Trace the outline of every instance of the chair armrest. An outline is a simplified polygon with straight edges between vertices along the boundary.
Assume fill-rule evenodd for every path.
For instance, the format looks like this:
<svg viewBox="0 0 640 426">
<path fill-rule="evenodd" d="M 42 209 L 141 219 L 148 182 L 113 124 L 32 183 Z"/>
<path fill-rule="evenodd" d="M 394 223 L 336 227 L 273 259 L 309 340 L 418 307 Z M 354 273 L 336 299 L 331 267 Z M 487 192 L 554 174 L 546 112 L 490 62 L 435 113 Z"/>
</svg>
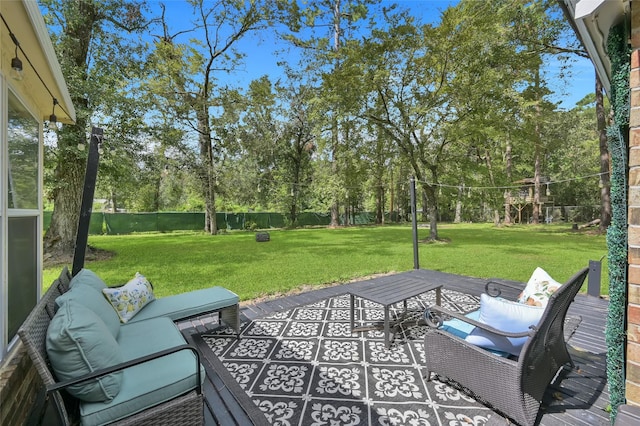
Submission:
<svg viewBox="0 0 640 426">
<path fill-rule="evenodd" d="M 51 385 L 46 388 L 47 393 L 60 390 L 83 382 L 89 380 L 98 378 L 131 367 L 178 352 L 185 350 L 190 350 L 195 354 L 196 362 L 196 373 L 197 377 L 196 390 L 199 395 L 201 392 L 201 382 L 200 359 L 200 355 L 196 347 L 188 344 L 184 344 L 141 357 L 137 358 L 86 374 L 81 376 Z"/>
<path fill-rule="evenodd" d="M 495 334 L 501 336 L 511 338 L 518 338 L 531 336 L 536 329 L 536 326 L 531 326 L 529 331 L 516 333 L 499 330 L 488 325 L 472 319 L 458 313 L 450 311 L 440 306 L 435 305 L 430 307 L 426 308 L 424 315 L 425 321 L 429 327 L 438 328 L 442 326 L 444 321 L 443 319 L 445 316 L 454 318 L 463 321 L 481 329 Z"/>
<path fill-rule="evenodd" d="M 511 283 L 496 279 L 491 279 L 485 283 L 485 293 L 493 297 L 498 297 L 503 293 L 501 288 L 513 290 L 519 293 L 523 291 L 524 288 L 521 284 Z"/>
</svg>

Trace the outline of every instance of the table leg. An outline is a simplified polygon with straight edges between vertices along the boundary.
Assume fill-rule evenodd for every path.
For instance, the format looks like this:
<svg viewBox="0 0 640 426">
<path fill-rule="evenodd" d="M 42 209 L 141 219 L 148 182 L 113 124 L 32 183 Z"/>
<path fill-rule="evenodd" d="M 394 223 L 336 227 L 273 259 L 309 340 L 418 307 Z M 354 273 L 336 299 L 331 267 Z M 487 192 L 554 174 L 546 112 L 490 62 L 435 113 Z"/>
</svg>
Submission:
<svg viewBox="0 0 640 426">
<path fill-rule="evenodd" d="M 351 331 L 353 334 L 354 330 L 354 315 L 355 311 L 354 304 L 354 300 L 355 296 L 351 294 L 350 299 L 350 314 L 351 312 L 350 321 Z"/>
<path fill-rule="evenodd" d="M 441 286 L 436 288 L 436 304 L 437 306 L 441 306 Z"/>
<path fill-rule="evenodd" d="M 390 330 L 389 309 L 389 305 L 386 305 L 384 309 L 384 329 L 385 343 L 385 347 L 388 349 L 390 346 Z"/>
</svg>

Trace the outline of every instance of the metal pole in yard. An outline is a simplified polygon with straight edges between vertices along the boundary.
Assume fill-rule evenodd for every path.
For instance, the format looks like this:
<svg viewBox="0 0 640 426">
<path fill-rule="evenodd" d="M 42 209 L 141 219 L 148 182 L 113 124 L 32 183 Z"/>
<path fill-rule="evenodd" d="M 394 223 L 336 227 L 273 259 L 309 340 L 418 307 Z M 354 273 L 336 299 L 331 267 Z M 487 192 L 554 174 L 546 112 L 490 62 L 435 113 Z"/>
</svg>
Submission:
<svg viewBox="0 0 640 426">
<path fill-rule="evenodd" d="M 416 196 L 415 177 L 412 176 L 410 179 L 410 193 L 411 203 L 412 223 L 413 243 L 414 265 L 414 269 L 419 269 L 418 243 L 417 218 L 416 200 Z"/>
</svg>

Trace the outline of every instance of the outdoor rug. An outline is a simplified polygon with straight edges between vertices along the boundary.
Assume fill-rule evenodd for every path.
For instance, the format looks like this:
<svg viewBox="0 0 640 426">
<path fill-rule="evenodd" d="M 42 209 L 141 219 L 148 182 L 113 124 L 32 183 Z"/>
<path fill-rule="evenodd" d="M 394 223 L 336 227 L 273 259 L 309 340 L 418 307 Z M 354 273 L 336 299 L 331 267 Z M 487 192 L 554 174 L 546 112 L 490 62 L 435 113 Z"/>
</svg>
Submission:
<svg viewBox="0 0 640 426">
<path fill-rule="evenodd" d="M 350 327 L 350 295 L 343 295 L 277 313 L 243 324 L 241 337 L 201 335 L 212 352 L 204 354 L 242 406 L 257 424 L 314 426 L 331 425 L 484 425 L 494 413 L 462 392 L 436 380 L 425 381 L 423 340 L 425 325 L 415 324 L 425 307 L 434 303 L 434 292 L 429 292 L 408 301 L 408 307 L 417 311 L 399 325 L 394 342 L 389 349 L 385 349 L 383 332 L 375 330 L 352 334 Z M 457 312 L 466 313 L 477 308 L 479 301 L 477 297 L 443 289 L 442 305 Z M 379 305 L 356 297 L 356 327 L 383 321 L 383 308 Z M 404 309 L 399 303 L 392 311 L 394 316 L 400 315 Z"/>
</svg>

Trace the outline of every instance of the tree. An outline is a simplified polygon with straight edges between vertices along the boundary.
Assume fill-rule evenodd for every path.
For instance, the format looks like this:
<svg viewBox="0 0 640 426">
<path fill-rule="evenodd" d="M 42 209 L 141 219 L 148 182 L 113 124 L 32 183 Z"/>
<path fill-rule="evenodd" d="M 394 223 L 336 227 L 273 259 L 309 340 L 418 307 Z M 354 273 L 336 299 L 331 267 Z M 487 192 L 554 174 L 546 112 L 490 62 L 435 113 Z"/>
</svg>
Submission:
<svg viewBox="0 0 640 426">
<path fill-rule="evenodd" d="M 491 111 L 504 109 L 502 99 L 514 80 L 508 76 L 512 68 L 506 65 L 504 72 L 497 66 L 506 55 L 502 40 L 493 38 L 496 28 L 495 22 L 485 18 L 482 26 L 474 25 L 479 22 L 473 18 L 478 14 L 467 13 L 466 9 L 456 8 L 444 12 L 439 27 L 428 25 L 416 25 L 411 17 L 404 13 L 386 15 L 385 31 L 374 31 L 374 36 L 364 42 L 359 56 L 354 55 L 349 58 L 355 61 L 351 73 L 360 68 L 360 79 L 367 88 L 360 91 L 359 103 L 364 106 L 360 114 L 380 129 L 396 146 L 400 155 L 412 167 L 412 171 L 420 185 L 429 212 L 430 228 L 429 239 L 438 239 L 437 228 L 440 187 L 447 176 L 456 176 L 453 185 L 460 184 L 460 171 L 478 161 L 469 149 L 477 142 L 482 127 L 479 118 L 484 115 L 495 116 Z M 359 93 L 351 92 L 347 97 L 356 98 Z"/>
<path fill-rule="evenodd" d="M 217 73 L 226 73 L 232 71 L 238 64 L 243 54 L 236 49 L 239 40 L 251 32 L 266 28 L 272 14 L 278 11 L 276 2 L 267 1 L 245 2 L 224 2 L 210 3 L 203 0 L 195 0 L 191 2 L 197 24 L 192 28 L 183 29 L 171 34 L 163 12 L 162 22 L 163 32 L 155 43 L 154 62 L 157 71 L 152 86 L 154 92 L 168 104 L 173 106 L 176 117 L 196 135 L 198 148 L 197 174 L 202 186 L 202 192 L 206 207 L 206 217 L 205 230 L 213 234 L 217 233 L 216 214 L 216 197 L 219 185 L 219 176 L 220 154 L 225 148 L 220 144 L 224 141 L 213 133 L 212 124 L 215 107 L 221 105 L 216 79 Z M 177 42 L 178 37 L 193 31 L 198 31 L 198 38 L 191 39 L 188 44 Z"/>
<path fill-rule="evenodd" d="M 546 114 L 543 109 L 549 110 L 556 107 L 544 98 L 550 93 L 548 86 L 548 80 L 543 73 L 542 66 L 546 58 L 552 58 L 561 64 L 560 71 L 557 77 L 562 78 L 572 55 L 587 56 L 576 38 L 568 36 L 571 30 L 567 22 L 560 13 L 558 3 L 554 1 L 544 0 L 534 0 L 519 8 L 506 8 L 502 9 L 510 23 L 517 29 L 514 33 L 514 39 L 521 47 L 518 55 L 528 69 L 527 76 L 528 86 L 524 94 L 523 117 L 525 117 L 533 138 L 534 188 L 533 213 L 533 223 L 538 224 L 540 213 L 541 172 L 542 153 L 545 149 L 541 129 Z"/>
<path fill-rule="evenodd" d="M 345 174 L 349 172 L 342 163 L 341 154 L 349 150 L 340 145 L 347 143 L 347 132 L 350 126 L 350 111 L 344 107 L 345 98 L 335 84 L 335 78 L 342 65 L 342 48 L 357 30 L 359 23 L 363 21 L 369 12 L 369 6 L 380 0 L 321 0 L 308 3 L 305 8 L 298 10 L 299 19 L 293 21 L 289 28 L 292 32 L 283 36 L 296 46 L 301 47 L 306 65 L 304 71 L 323 76 L 323 91 L 320 96 L 317 108 L 322 111 L 321 116 L 325 118 L 325 134 L 328 149 L 327 160 L 331 166 L 330 181 L 326 183 L 332 191 L 332 201 L 330 206 L 331 220 L 330 226 L 339 226 L 339 206 L 341 199 L 345 197 L 347 192 L 344 181 Z M 301 34 L 301 29 L 305 31 L 305 39 Z M 322 31 L 321 35 L 317 35 L 318 30 Z"/>
<path fill-rule="evenodd" d="M 311 158 L 316 149 L 316 136 L 315 131 L 317 127 L 314 121 L 314 116 L 310 112 L 310 104 L 317 91 L 310 87 L 304 85 L 283 87 L 279 90 L 281 99 L 289 99 L 289 101 L 283 104 L 286 110 L 281 111 L 286 120 L 280 142 L 282 148 L 279 152 L 276 165 L 276 179 L 284 181 L 285 185 L 290 187 L 285 197 L 287 208 L 288 221 L 291 226 L 296 226 L 298 222 L 298 216 L 308 192 L 308 188 L 311 181 Z"/>
<path fill-rule="evenodd" d="M 110 113 L 127 108 L 130 98 L 127 94 L 128 85 L 140 67 L 138 62 L 142 57 L 142 46 L 136 38 L 125 38 L 122 34 L 136 34 L 149 24 L 143 17 L 143 7 L 139 2 L 122 0 L 109 0 L 101 2 L 83 1 L 43 0 L 44 15 L 51 32 L 52 40 L 76 110 L 76 124 L 62 126 L 57 133 L 56 148 L 51 157 L 55 164 L 47 166 L 55 170 L 49 186 L 54 204 L 54 209 L 50 226 L 44 238 L 44 249 L 47 256 L 67 258 L 73 254 L 78 224 L 87 150 L 82 151 L 78 148 L 88 145 L 88 135 L 92 123 L 98 122 L 105 112 Z M 126 132 L 138 132 L 132 126 Z"/>
</svg>

